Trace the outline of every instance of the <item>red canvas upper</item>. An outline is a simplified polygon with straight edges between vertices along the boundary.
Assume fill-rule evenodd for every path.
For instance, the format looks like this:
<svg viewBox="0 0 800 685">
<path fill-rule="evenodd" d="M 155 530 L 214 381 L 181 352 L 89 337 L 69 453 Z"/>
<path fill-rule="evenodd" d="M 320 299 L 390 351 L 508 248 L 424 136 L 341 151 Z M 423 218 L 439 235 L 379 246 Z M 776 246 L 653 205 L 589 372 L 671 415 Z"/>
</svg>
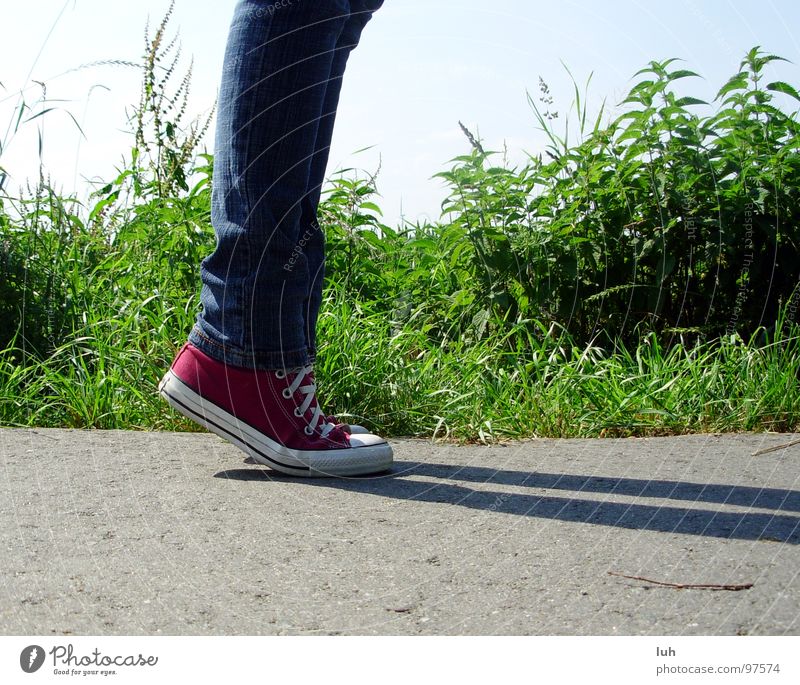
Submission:
<svg viewBox="0 0 800 685">
<path fill-rule="evenodd" d="M 289 388 L 296 377 L 298 369 L 282 378 L 280 372 L 251 369 L 227 365 L 210 357 L 188 342 L 181 349 L 172 366 L 172 371 L 184 383 L 205 400 L 218 406 L 286 447 L 302 450 L 320 450 L 349 448 L 349 434 L 340 426 L 335 427 L 323 437 L 322 432 L 325 422 L 324 416 L 310 436 L 303 431 L 311 424 L 317 403 L 315 398 L 302 416 L 297 417 L 294 411 L 300 409 L 307 396 L 298 389 L 286 399 L 282 393 Z M 303 380 L 299 387 L 313 384 L 313 374 L 309 374 Z"/>
</svg>

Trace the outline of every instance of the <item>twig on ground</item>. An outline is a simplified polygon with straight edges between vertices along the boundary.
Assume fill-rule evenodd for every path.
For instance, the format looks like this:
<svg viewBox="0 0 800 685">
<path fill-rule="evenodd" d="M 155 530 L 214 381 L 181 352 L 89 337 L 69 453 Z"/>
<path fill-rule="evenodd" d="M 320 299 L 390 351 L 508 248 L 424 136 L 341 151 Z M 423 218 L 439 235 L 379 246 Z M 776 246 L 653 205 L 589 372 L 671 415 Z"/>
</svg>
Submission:
<svg viewBox="0 0 800 685">
<path fill-rule="evenodd" d="M 649 579 L 644 577 L 628 575 L 611 571 L 607 571 L 609 575 L 617 576 L 629 579 L 637 580 L 662 586 L 671 587 L 677 589 L 702 589 L 715 590 L 738 591 L 749 589 L 753 587 L 754 583 L 738 584 L 690 584 L 666 582 Z"/>
<path fill-rule="evenodd" d="M 759 456 L 771 452 L 787 448 L 796 445 L 800 444 L 800 439 L 797 439 L 784 444 L 762 449 L 755 452 L 750 455 L 753 456 Z"/>
</svg>

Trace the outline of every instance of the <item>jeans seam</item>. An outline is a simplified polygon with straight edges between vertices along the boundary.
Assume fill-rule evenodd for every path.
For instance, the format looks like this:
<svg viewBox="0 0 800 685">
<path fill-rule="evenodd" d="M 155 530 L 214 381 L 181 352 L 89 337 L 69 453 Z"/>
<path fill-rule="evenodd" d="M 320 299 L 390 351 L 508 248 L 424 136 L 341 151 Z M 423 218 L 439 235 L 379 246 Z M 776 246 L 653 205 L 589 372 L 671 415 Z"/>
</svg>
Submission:
<svg viewBox="0 0 800 685">
<path fill-rule="evenodd" d="M 247 353 L 237 350 L 233 350 L 211 339 L 196 326 L 191 331 L 197 342 L 202 343 L 198 347 L 203 351 L 224 364 L 241 367 L 252 367 L 270 371 L 305 366 L 312 363 L 306 348 L 300 348 L 288 352 L 262 351 L 257 350 Z"/>
</svg>

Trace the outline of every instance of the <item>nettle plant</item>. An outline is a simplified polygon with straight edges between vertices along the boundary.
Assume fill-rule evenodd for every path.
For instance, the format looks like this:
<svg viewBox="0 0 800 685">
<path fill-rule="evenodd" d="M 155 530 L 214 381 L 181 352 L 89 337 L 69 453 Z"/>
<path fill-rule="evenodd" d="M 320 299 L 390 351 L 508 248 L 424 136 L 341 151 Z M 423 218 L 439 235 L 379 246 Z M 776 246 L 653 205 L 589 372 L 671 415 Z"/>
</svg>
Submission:
<svg viewBox="0 0 800 685">
<path fill-rule="evenodd" d="M 767 82 L 763 74 L 767 65 L 782 58 L 752 49 L 742 62 L 740 70 L 716 93 L 716 111 L 703 117 L 695 111 L 710 104 L 675 92 L 682 81 L 698 74 L 675 66 L 676 59 L 649 63 L 623 103 L 626 112 L 602 126 L 602 109 L 592 124 L 587 118 L 585 100 L 575 86 L 580 141 L 574 144 L 555 131 L 551 97 L 544 85 L 541 106 L 530 100 L 540 126 L 550 138 L 545 157 L 533 158 L 522 170 L 492 165 L 494 155 L 472 139 L 472 153 L 456 159 L 452 169 L 440 175 L 451 187 L 444 208 L 451 221 L 442 227 L 439 239 L 447 246 L 452 270 L 464 272 L 459 284 L 471 293 L 462 300 L 481 303 L 495 321 L 534 319 L 558 322 L 579 340 L 591 340 L 602 330 L 631 340 L 653 330 L 670 338 L 676 334 L 712 337 L 734 332 L 749 336 L 761 326 L 770 327 L 796 290 L 800 277 L 798 254 L 800 167 L 797 117 L 776 106 L 774 99 L 800 100 L 797 91 L 786 82 Z"/>
</svg>

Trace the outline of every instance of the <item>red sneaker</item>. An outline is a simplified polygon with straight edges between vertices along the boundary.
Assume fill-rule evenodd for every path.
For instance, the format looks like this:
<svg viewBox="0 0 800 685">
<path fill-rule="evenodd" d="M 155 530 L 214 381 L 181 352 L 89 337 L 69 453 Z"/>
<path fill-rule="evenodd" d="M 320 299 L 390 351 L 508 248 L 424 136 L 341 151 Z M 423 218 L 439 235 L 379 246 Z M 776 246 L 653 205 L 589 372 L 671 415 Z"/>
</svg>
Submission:
<svg viewBox="0 0 800 685">
<path fill-rule="evenodd" d="M 306 477 L 363 475 L 388 470 L 393 463 L 392 449 L 384 439 L 368 433 L 352 434 L 342 425 L 328 422 L 317 404 L 312 366 L 286 371 L 255 370 L 227 365 L 209 357 L 189 342 L 183 346 L 172 365 L 159 384 L 159 391 L 169 404 L 180 413 L 241 448 L 256 461 L 287 474 Z"/>
</svg>

